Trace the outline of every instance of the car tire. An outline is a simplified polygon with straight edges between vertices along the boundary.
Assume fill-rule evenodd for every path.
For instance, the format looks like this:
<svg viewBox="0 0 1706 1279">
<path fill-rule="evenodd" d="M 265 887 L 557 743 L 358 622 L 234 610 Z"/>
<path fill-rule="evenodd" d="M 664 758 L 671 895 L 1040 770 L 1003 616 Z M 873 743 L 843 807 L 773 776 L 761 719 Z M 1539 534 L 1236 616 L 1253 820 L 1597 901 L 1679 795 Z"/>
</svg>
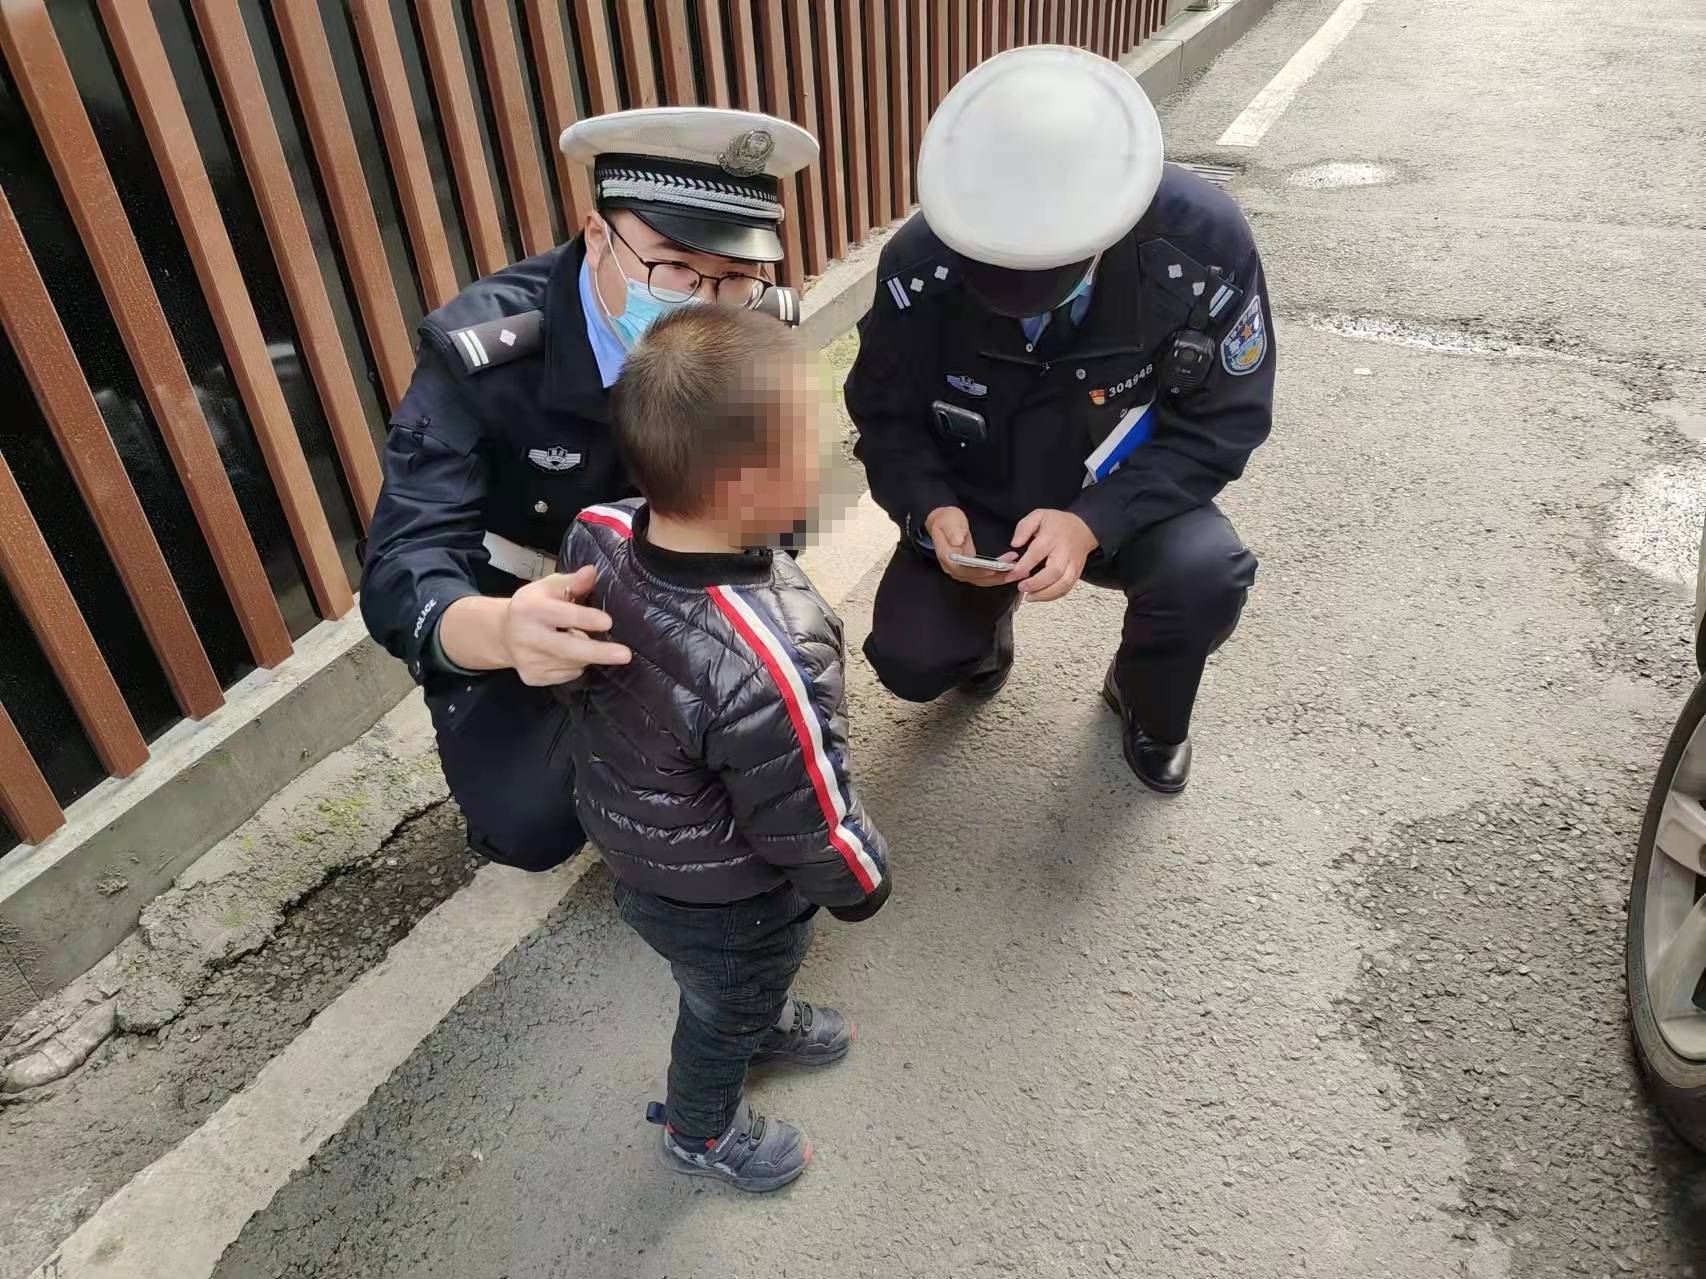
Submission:
<svg viewBox="0 0 1706 1279">
<path fill-rule="evenodd" d="M 1694 689 L 1674 727 L 1650 795 L 1636 853 L 1627 916 L 1626 947 L 1626 976 L 1634 1046 L 1648 1082 L 1650 1096 L 1680 1135 L 1692 1145 L 1706 1152 L 1706 1060 L 1694 1060 L 1677 1053 L 1661 1031 L 1649 989 L 1646 955 L 1649 889 L 1657 860 L 1666 857 L 1655 845 L 1659 827 L 1683 755 L 1706 719 L 1706 680 L 1702 680 Z M 1694 893 L 1698 899 L 1702 886 L 1697 883 Z"/>
</svg>

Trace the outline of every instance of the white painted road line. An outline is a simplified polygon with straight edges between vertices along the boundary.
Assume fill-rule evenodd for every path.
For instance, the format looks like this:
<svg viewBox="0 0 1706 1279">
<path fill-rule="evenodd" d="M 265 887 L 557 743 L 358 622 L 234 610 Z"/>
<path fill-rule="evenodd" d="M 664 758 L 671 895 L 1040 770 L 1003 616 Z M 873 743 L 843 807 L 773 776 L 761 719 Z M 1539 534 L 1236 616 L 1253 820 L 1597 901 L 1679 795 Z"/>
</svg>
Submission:
<svg viewBox="0 0 1706 1279">
<path fill-rule="evenodd" d="M 1317 74 L 1322 66 L 1360 20 L 1373 0 L 1344 0 L 1323 25 L 1297 52 L 1238 117 L 1218 141 L 1220 146 L 1255 147 L 1289 106 L 1299 89 Z"/>
<path fill-rule="evenodd" d="M 265 1208 L 278 1188 L 347 1122 L 444 1016 L 547 914 L 596 859 L 589 851 L 555 871 L 537 875 L 494 865 L 483 866 L 471 883 L 430 913 L 373 968 L 316 1017 L 309 1027 L 196 1132 L 140 1173 L 96 1212 L 32 1275 L 32 1279 L 205 1279 L 252 1215 Z"/>
<path fill-rule="evenodd" d="M 336 1134 L 469 990 L 485 978 L 523 936 L 539 925 L 596 858 L 590 850 L 557 870 L 540 876 L 488 864 L 473 881 L 423 918 L 379 964 L 353 984 L 196 1132 L 130 1180 L 31 1274 L 33 1279 L 206 1279 L 243 1227 L 330 1136 Z M 863 577 L 894 549 L 895 528 L 867 494 L 836 525 L 829 540 L 802 555 L 802 563 L 825 599 L 838 607 Z"/>
</svg>

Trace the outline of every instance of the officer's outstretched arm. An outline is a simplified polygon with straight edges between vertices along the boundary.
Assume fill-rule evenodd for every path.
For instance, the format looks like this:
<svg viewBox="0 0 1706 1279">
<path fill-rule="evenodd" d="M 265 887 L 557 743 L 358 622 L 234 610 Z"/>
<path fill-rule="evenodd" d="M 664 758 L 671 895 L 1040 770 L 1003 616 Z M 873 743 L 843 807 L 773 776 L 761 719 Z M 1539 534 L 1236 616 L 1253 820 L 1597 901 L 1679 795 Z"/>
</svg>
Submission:
<svg viewBox="0 0 1706 1279">
<path fill-rule="evenodd" d="M 474 565 L 484 557 L 481 504 L 487 480 L 476 447 L 479 437 L 478 421 L 462 402 L 458 385 L 431 349 L 423 349 L 410 388 L 394 412 L 383 461 L 384 483 L 371 524 L 359 599 L 368 630 L 380 644 L 407 663 L 418 681 L 431 672 L 434 634 L 445 609 L 457 599 L 479 594 Z"/>
<path fill-rule="evenodd" d="M 887 845 L 867 816 L 849 775 L 841 656 L 827 645 L 799 644 L 776 631 L 759 638 L 764 647 L 760 664 L 715 716 L 706 735 L 706 761 L 717 770 L 732 802 L 734 825 L 751 850 L 787 874 L 803 896 L 851 922 L 868 918 L 886 902 L 891 886 Z"/>
<path fill-rule="evenodd" d="M 1236 277 L 1247 298 L 1230 325 L 1209 333 L 1216 341 L 1216 358 L 1207 382 L 1199 389 L 1177 393 L 1161 390 L 1157 405 L 1158 420 L 1152 438 L 1112 475 L 1084 490 L 1069 508 L 1090 526 L 1103 550 L 1109 553 L 1154 524 L 1212 502 L 1227 484 L 1241 477 L 1250 454 L 1265 441 L 1271 429 L 1276 358 L 1271 318 L 1259 256 L 1254 251 Z"/>
</svg>

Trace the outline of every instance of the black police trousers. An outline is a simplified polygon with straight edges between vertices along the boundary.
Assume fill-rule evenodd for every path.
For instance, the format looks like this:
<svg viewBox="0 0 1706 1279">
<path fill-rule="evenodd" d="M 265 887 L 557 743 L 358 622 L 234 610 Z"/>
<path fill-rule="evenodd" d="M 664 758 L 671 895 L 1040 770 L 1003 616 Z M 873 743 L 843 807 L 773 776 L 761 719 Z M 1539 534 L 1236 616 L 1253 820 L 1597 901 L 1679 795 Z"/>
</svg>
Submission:
<svg viewBox="0 0 1706 1279">
<path fill-rule="evenodd" d="M 493 861 L 531 871 L 545 871 L 568 860 L 586 841 L 575 810 L 573 761 L 567 738 L 568 709 L 549 689 L 526 686 L 512 669 L 469 680 L 437 681 L 425 698 L 435 726 L 441 763 L 448 784 L 467 821 L 469 846 Z"/>
<path fill-rule="evenodd" d="M 1258 565 L 1220 509 L 1211 504 L 1151 526 L 1108 557 L 1098 550 L 1087 563 L 1083 579 L 1095 586 L 1124 591 L 1128 602 L 1114 668 L 1121 696 L 1150 737 L 1166 743 L 1185 740 L 1206 659 L 1233 634 Z M 988 666 L 998 626 L 1019 603 L 1016 587 L 974 587 L 946 576 L 933 556 L 903 543 L 892 559 L 877 590 L 872 626 L 863 650 L 884 686 L 904 700 L 930 702 Z M 980 531 L 977 545 L 987 554 L 986 543 Z"/>
<path fill-rule="evenodd" d="M 615 902 L 625 921 L 669 963 L 680 993 L 668 1078 L 667 1119 L 682 1144 L 707 1143 L 723 1136 L 739 1110 L 751 1057 L 778 1018 L 810 945 L 816 909 L 789 882 L 747 900 L 715 905 L 685 904 L 632 889 L 618 879 L 614 887 Z"/>
</svg>

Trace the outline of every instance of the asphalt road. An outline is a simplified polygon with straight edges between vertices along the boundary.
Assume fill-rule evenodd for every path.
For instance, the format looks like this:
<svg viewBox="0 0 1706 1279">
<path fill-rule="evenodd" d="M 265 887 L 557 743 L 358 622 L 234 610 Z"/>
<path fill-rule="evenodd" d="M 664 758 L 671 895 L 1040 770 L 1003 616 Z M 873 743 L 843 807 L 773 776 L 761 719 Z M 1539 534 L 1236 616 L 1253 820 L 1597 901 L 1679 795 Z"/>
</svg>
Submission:
<svg viewBox="0 0 1706 1279">
<path fill-rule="evenodd" d="M 858 1017 L 858 1049 L 831 1073 L 755 1079 L 754 1099 L 809 1131 L 819 1159 L 790 1191 L 758 1200 L 658 1172 L 643 1104 L 660 1093 L 675 999 L 664 966 L 614 917 L 603 870 L 590 872 L 247 1226 L 219 1263 L 219 1276 L 637 1276 L 1409 1276 L 1694 1275 L 1706 1253 L 1706 1179 L 1646 1108 L 1626 1047 L 1620 967 L 1625 881 L 1647 780 L 1693 679 L 1687 589 L 1706 471 L 1706 184 L 1700 176 L 1706 14 L 1660 0 L 1378 0 L 1255 148 L 1222 151 L 1216 139 L 1332 12 L 1338 0 L 1281 0 L 1271 17 L 1162 112 L 1174 157 L 1237 164 L 1233 190 L 1254 221 L 1274 297 L 1281 364 L 1276 432 L 1224 503 L 1263 565 L 1242 629 L 1212 666 L 1197 719 L 1198 767 L 1187 795 L 1165 802 L 1134 786 L 1097 691 L 1117 634 L 1120 600 L 1090 588 L 1019 614 L 1016 676 L 997 701 L 914 707 L 890 699 L 856 658 L 851 678 L 857 773 L 896 855 L 896 897 L 869 925 L 824 925 L 800 986 Z M 870 579 L 844 610 L 851 648 L 869 627 Z"/>
</svg>

